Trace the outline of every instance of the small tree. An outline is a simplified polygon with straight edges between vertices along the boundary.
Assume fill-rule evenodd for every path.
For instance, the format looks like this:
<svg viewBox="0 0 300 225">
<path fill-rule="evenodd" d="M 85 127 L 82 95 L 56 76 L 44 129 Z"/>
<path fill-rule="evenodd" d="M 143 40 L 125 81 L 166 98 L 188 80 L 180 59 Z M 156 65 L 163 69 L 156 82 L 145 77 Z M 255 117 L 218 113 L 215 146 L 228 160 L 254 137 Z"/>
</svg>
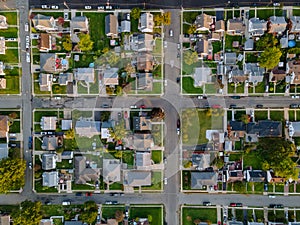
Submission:
<svg viewBox="0 0 300 225">
<path fill-rule="evenodd" d="M 198 218 L 197 218 L 195 219 L 194 219 L 193 223 L 196 225 L 197 225 L 202 221 Z"/>
<path fill-rule="evenodd" d="M 171 24 L 171 12 L 165 12 L 163 15 L 163 21 L 164 25 L 168 25 L 167 26 Z"/>
<path fill-rule="evenodd" d="M 197 62 L 198 60 L 198 56 L 197 52 L 193 51 L 192 51 L 188 50 L 190 51 L 185 51 L 184 54 L 184 63 L 188 65 L 191 65 Z"/>
<path fill-rule="evenodd" d="M 70 51 L 72 50 L 72 43 L 70 37 L 71 36 L 66 36 L 65 40 L 62 44 L 64 49 L 69 52 Z"/>
<path fill-rule="evenodd" d="M 75 132 L 73 128 L 70 129 L 65 132 L 65 139 L 74 139 L 75 137 Z"/>
<path fill-rule="evenodd" d="M 150 222 L 151 224 L 152 220 L 152 215 L 148 215 L 147 218 L 148 218 L 148 222 Z"/>
<path fill-rule="evenodd" d="M 130 13 L 132 18 L 136 20 L 139 19 L 141 13 L 141 9 L 136 7 L 137 8 L 133 8 L 131 11 L 131 13 Z"/>
<path fill-rule="evenodd" d="M 90 36 L 89 34 L 85 34 L 81 33 L 80 35 L 79 33 L 79 38 L 80 40 L 78 44 L 79 47 L 81 51 L 91 51 L 93 48 L 93 44 L 94 44 L 92 40 L 91 42 Z"/>
<path fill-rule="evenodd" d="M 64 25 L 65 21 L 63 17 L 58 17 L 57 21 L 58 19 L 58 25 L 59 23 L 62 27 Z"/>
</svg>

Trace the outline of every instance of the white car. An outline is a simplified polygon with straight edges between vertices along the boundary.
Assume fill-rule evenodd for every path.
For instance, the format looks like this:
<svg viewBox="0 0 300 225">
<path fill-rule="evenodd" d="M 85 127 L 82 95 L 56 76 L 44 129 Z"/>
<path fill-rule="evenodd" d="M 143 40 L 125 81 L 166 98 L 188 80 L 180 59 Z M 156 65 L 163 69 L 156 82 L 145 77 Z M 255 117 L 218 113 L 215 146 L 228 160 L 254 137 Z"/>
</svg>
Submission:
<svg viewBox="0 0 300 225">
<path fill-rule="evenodd" d="M 276 196 L 274 195 L 270 195 L 267 197 L 272 198 L 276 198 Z"/>
<path fill-rule="evenodd" d="M 29 43 L 30 42 L 30 38 L 28 34 L 26 37 L 26 43 Z"/>
<path fill-rule="evenodd" d="M 164 41 L 164 48 L 167 48 L 167 41 Z"/>
<path fill-rule="evenodd" d="M 52 4 L 51 9 L 59 9 L 59 6 L 55 5 L 53 5 Z"/>
<path fill-rule="evenodd" d="M 89 5 L 88 5 L 84 7 L 86 8 L 84 9 L 89 10 L 93 8 Z"/>
<path fill-rule="evenodd" d="M 173 37 L 173 31 L 172 28 L 169 32 L 170 37 Z"/>
<path fill-rule="evenodd" d="M 29 25 L 26 21 L 25 26 L 25 32 L 28 32 L 29 30 Z"/>
<path fill-rule="evenodd" d="M 130 21 L 130 14 L 128 14 L 130 13 L 126 14 L 126 19 Z"/>
<path fill-rule="evenodd" d="M 164 184 L 167 185 L 167 178 L 164 178 Z"/>
<path fill-rule="evenodd" d="M 177 135 L 180 135 L 180 130 L 181 129 L 177 128 Z"/>
<path fill-rule="evenodd" d="M 28 164 L 29 169 L 32 169 L 32 163 L 30 161 Z"/>
<path fill-rule="evenodd" d="M 104 10 L 105 8 L 105 6 L 98 6 L 97 9 L 100 10 Z"/>
<path fill-rule="evenodd" d="M 47 5 L 42 5 L 41 8 L 44 9 L 49 9 L 51 7 Z"/>
<path fill-rule="evenodd" d="M 26 52 L 26 62 L 29 63 L 30 63 L 30 56 L 29 52 Z"/>
<path fill-rule="evenodd" d="M 105 9 L 108 10 L 112 10 L 112 6 L 111 5 L 107 5 L 106 7 L 105 5 Z"/>
</svg>

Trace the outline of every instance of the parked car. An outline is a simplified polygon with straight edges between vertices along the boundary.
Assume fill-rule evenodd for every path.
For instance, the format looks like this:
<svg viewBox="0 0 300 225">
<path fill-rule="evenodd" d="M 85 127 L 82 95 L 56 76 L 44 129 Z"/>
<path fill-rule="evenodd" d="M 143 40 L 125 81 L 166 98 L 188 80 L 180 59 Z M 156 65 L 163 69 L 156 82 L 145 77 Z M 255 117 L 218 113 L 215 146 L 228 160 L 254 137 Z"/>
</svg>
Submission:
<svg viewBox="0 0 300 225">
<path fill-rule="evenodd" d="M 17 146 L 17 144 L 13 143 L 9 143 L 8 146 L 12 148 L 16 148 Z"/>
<path fill-rule="evenodd" d="M 263 108 L 263 105 L 262 104 L 258 104 L 257 103 L 256 108 Z"/>
<path fill-rule="evenodd" d="M 176 133 L 177 131 L 177 135 L 180 135 L 180 128 L 177 128 Z"/>
<path fill-rule="evenodd" d="M 177 45 L 177 49 L 180 50 L 181 48 L 181 46 L 179 42 Z"/>
<path fill-rule="evenodd" d="M 177 128 L 180 128 L 181 123 L 180 125 L 180 119 L 177 119 Z"/>
<path fill-rule="evenodd" d="M 105 204 L 110 205 L 112 204 L 112 201 L 105 201 Z"/>
<path fill-rule="evenodd" d="M 231 208 L 232 207 L 235 207 L 236 205 L 236 203 L 230 203 Z"/>
<path fill-rule="evenodd" d="M 210 107 L 216 109 L 218 108 L 221 108 L 221 105 L 217 104 L 215 104 Z"/>
<path fill-rule="evenodd" d="M 64 19 L 67 20 L 69 19 L 69 13 L 68 12 L 64 12 Z"/>
<path fill-rule="evenodd" d="M 40 135 L 47 135 L 47 132 L 40 132 Z"/>
<path fill-rule="evenodd" d="M 82 196 L 82 192 L 76 192 L 75 196 Z"/>
<path fill-rule="evenodd" d="M 167 185 L 167 178 L 164 178 L 164 184 Z"/>
<path fill-rule="evenodd" d="M 105 8 L 105 6 L 98 6 L 97 9 L 100 10 L 104 10 Z"/>
<path fill-rule="evenodd" d="M 89 10 L 93 8 L 89 5 L 88 5 L 84 7 L 86 8 L 84 9 Z"/>
<path fill-rule="evenodd" d="M 118 205 L 118 201 L 112 201 L 112 204 L 116 205 L 117 203 Z"/>
<path fill-rule="evenodd" d="M 27 21 L 25 24 L 25 32 L 28 32 L 29 30 L 29 25 Z"/>
<path fill-rule="evenodd" d="M 268 195 L 269 198 L 276 198 L 276 196 L 274 195 Z"/>
<path fill-rule="evenodd" d="M 26 52 L 26 62 L 29 63 L 30 63 L 30 53 L 28 52 Z"/>
<path fill-rule="evenodd" d="M 52 4 L 51 9 L 59 9 L 59 6 L 57 5 L 53 5 Z"/>
<path fill-rule="evenodd" d="M 50 9 L 50 6 L 48 5 L 42 5 L 41 8 L 44 9 Z"/>
<path fill-rule="evenodd" d="M 31 39 L 39 39 L 40 35 L 38 34 L 31 34 L 30 38 L 31 36 Z"/>
<path fill-rule="evenodd" d="M 290 104 L 290 108 L 298 108 L 298 105 L 296 104 Z"/>
<path fill-rule="evenodd" d="M 32 169 L 32 163 L 30 161 L 28 164 L 29 169 Z"/>
<path fill-rule="evenodd" d="M 171 28 L 169 32 L 170 37 L 173 37 L 173 30 Z"/>
<path fill-rule="evenodd" d="M 211 206 L 212 205 L 211 202 L 207 201 L 204 201 L 203 204 L 203 206 Z"/>
<path fill-rule="evenodd" d="M 87 196 L 92 196 L 92 193 L 90 192 L 88 192 L 84 195 Z"/>
<path fill-rule="evenodd" d="M 235 104 L 230 104 L 229 108 L 232 109 L 238 108 L 237 107 L 237 105 Z"/>
<path fill-rule="evenodd" d="M 106 5 L 105 8 L 107 10 L 112 10 L 114 8 L 110 5 Z"/>
<path fill-rule="evenodd" d="M 16 137 L 18 135 L 15 133 L 9 133 L 9 136 L 12 137 Z"/>
<path fill-rule="evenodd" d="M 126 19 L 130 21 L 130 13 L 129 13 L 127 14 L 126 15 Z"/>
<path fill-rule="evenodd" d="M 69 201 L 64 201 L 63 200 L 62 205 L 66 206 L 67 205 L 71 205 L 71 202 Z"/>
</svg>

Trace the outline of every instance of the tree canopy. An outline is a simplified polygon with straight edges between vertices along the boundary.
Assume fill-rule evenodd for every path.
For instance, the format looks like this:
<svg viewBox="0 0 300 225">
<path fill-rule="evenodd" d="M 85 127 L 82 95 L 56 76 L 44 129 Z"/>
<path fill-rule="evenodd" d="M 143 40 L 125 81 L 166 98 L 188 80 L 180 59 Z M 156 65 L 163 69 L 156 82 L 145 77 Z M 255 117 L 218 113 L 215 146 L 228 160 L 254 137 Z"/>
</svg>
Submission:
<svg viewBox="0 0 300 225">
<path fill-rule="evenodd" d="M 295 179 L 298 177 L 298 170 L 296 167 L 297 164 L 290 158 L 295 155 L 296 149 L 295 145 L 291 142 L 285 140 L 281 138 L 264 138 L 259 140 L 259 143 L 257 148 L 260 152 L 260 156 L 263 162 L 263 169 L 266 170 L 271 169 L 274 171 L 275 175 L 283 178 L 290 179 L 290 178 Z"/>
<path fill-rule="evenodd" d="M 120 56 L 118 55 L 113 51 L 105 51 L 101 57 L 100 57 L 96 60 L 96 64 L 100 65 L 101 67 L 104 64 L 108 63 L 109 65 L 114 66 L 119 63 L 120 59 Z"/>
<path fill-rule="evenodd" d="M 70 51 L 72 50 L 72 43 L 70 37 L 71 36 L 67 36 L 65 39 L 65 40 L 62 44 L 64 49 L 69 52 Z"/>
<path fill-rule="evenodd" d="M 81 33 L 80 35 L 79 33 L 79 38 L 80 40 L 78 44 L 78 48 L 79 47 L 81 51 L 90 51 L 94 48 L 93 47 L 94 42 L 90 39 L 90 35 L 89 34 L 85 34 Z"/>
<path fill-rule="evenodd" d="M 13 212 L 12 216 L 14 221 L 14 224 L 19 225 L 25 225 L 23 224 L 30 225 L 37 225 L 39 224 L 41 219 L 42 219 L 42 213 L 41 206 L 42 206 L 41 202 L 33 202 L 26 200 L 20 204 L 20 208 L 14 212 Z"/>
<path fill-rule="evenodd" d="M 278 43 L 278 39 L 271 34 L 266 34 L 260 38 L 256 43 L 256 48 L 258 51 L 262 51 L 266 49 L 271 47 L 275 47 Z"/>
<path fill-rule="evenodd" d="M 197 62 L 198 60 L 198 56 L 197 52 L 193 51 L 185 51 L 184 54 L 184 61 L 187 65 L 191 65 Z"/>
<path fill-rule="evenodd" d="M 258 59 L 261 68 L 262 67 L 263 67 L 267 69 L 272 69 L 277 66 L 280 61 L 280 56 L 281 58 L 282 53 L 279 48 L 275 47 L 270 47 L 265 50 Z"/>
<path fill-rule="evenodd" d="M 1 182 L 0 189 L 0 193 L 6 193 L 10 191 L 11 190 L 16 190 L 20 188 L 25 185 L 25 180 L 24 175 L 26 167 L 26 162 L 23 160 L 17 158 L 15 159 L 6 158 L 8 159 L 2 159 L 0 162 L 0 184 Z"/>
<path fill-rule="evenodd" d="M 139 19 L 141 13 L 141 9 L 136 7 L 137 8 L 133 8 L 131 11 L 131 13 L 130 13 L 132 18 L 136 20 Z"/>
<path fill-rule="evenodd" d="M 119 124 L 115 125 L 115 126 L 111 133 L 112 137 L 117 141 L 119 141 L 126 137 L 126 136 L 128 132 L 125 127 L 125 123 L 124 119 L 123 119 L 119 121 Z"/>
<path fill-rule="evenodd" d="M 89 224 L 91 224 L 96 220 L 98 212 L 98 208 L 97 204 L 93 201 L 88 201 L 84 203 L 84 209 L 80 216 L 81 219 L 85 222 Z"/>
</svg>

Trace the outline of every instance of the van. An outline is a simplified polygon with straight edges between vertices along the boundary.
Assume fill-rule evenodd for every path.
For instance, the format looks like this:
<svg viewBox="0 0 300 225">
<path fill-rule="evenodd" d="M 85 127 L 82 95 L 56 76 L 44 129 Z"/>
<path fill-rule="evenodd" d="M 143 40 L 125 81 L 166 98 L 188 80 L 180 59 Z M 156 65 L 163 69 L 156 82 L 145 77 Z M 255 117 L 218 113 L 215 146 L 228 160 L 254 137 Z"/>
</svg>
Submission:
<svg viewBox="0 0 300 225">
<path fill-rule="evenodd" d="M 70 205 L 72 204 L 68 201 L 64 201 L 63 200 L 62 205 L 67 206 L 65 205 Z"/>
</svg>

